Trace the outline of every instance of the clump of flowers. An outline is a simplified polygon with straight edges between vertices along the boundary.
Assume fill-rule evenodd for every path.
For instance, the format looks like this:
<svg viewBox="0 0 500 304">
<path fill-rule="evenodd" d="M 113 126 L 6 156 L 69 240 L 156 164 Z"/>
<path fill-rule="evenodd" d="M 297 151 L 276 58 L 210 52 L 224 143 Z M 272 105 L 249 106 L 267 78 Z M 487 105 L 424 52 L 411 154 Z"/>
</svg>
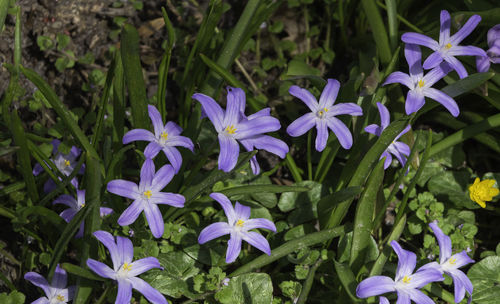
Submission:
<svg viewBox="0 0 500 304">
<path fill-rule="evenodd" d="M 478 204 L 483 208 L 486 208 L 486 203 L 484 202 L 490 201 L 496 196 L 500 193 L 499 189 L 494 187 L 496 181 L 492 179 L 486 179 L 482 181 L 478 178 L 476 178 L 473 185 L 469 186 L 469 194 L 471 199 Z"/>
<path fill-rule="evenodd" d="M 489 48 L 486 52 L 486 56 L 480 56 L 476 57 L 476 64 L 478 72 L 487 72 L 490 68 L 491 63 L 498 64 L 500 63 L 500 24 L 497 24 L 488 31 L 487 37 L 487 41 Z"/>
<path fill-rule="evenodd" d="M 75 286 L 67 287 L 67 274 L 65 270 L 58 265 L 57 264 L 51 283 L 49 284 L 46 279 L 39 274 L 35 272 L 29 272 L 24 275 L 24 279 L 29 281 L 36 286 L 41 288 L 44 292 L 46 296 L 38 299 L 31 303 L 42 304 L 62 304 L 67 303 L 72 300 L 75 290 Z"/>
</svg>

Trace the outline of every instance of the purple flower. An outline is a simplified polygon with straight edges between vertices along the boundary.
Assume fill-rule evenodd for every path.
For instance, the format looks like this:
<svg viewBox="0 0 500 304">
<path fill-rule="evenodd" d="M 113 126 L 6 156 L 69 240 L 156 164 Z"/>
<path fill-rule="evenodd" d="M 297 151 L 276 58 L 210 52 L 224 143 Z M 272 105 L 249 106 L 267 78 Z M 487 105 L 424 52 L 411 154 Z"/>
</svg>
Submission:
<svg viewBox="0 0 500 304">
<path fill-rule="evenodd" d="M 434 51 L 423 63 L 423 69 L 430 69 L 436 67 L 444 60 L 457 72 L 460 78 L 464 78 L 468 75 L 465 68 L 454 56 L 470 55 L 471 56 L 485 56 L 486 54 L 483 49 L 473 46 L 460 46 L 459 43 L 467 37 L 475 28 L 481 20 L 480 15 L 473 15 L 463 26 L 460 30 L 450 37 L 450 30 L 451 24 L 450 15 L 447 10 L 442 10 L 440 16 L 440 30 L 439 43 L 431 38 L 422 34 L 416 33 L 406 33 L 402 35 L 402 41 L 406 43 L 426 46 Z"/>
<path fill-rule="evenodd" d="M 42 297 L 32 302 L 32 304 L 61 304 L 66 303 L 72 299 L 75 291 L 75 286 L 71 286 L 66 289 L 67 281 L 67 272 L 58 265 L 57 266 L 50 286 L 46 279 L 39 274 L 34 272 L 29 272 L 25 274 L 24 279 L 29 281 L 36 286 L 42 288 L 46 296 L 47 297 Z"/>
<path fill-rule="evenodd" d="M 164 125 L 159 111 L 153 105 L 148 105 L 148 112 L 154 128 L 154 134 L 147 130 L 141 129 L 134 129 L 126 133 L 123 138 L 123 144 L 127 144 L 133 141 L 143 140 L 151 142 L 146 146 L 144 152 L 145 157 L 153 159 L 161 149 L 177 173 L 181 167 L 182 161 L 182 157 L 178 150 L 174 147 L 181 146 L 193 151 L 194 147 L 193 143 L 189 138 L 180 135 L 182 128 L 173 122 L 168 122 Z"/>
<path fill-rule="evenodd" d="M 410 149 L 408 145 L 402 142 L 397 141 L 401 136 L 410 130 L 411 126 L 409 124 L 394 140 L 382 154 L 380 158 L 386 157 L 384 165 L 384 169 L 387 169 L 390 165 L 392 161 L 392 153 L 398 160 L 403 167 L 410 153 Z M 390 121 L 390 114 L 385 106 L 378 102 L 377 105 L 380 114 L 381 120 L 381 126 L 374 124 L 369 125 L 365 127 L 365 131 L 369 133 L 377 136 L 381 135 L 383 130 L 389 125 Z"/>
<path fill-rule="evenodd" d="M 403 249 L 396 241 L 392 241 L 391 245 L 398 257 L 398 265 L 396 271 L 396 275 L 394 280 L 386 276 L 374 276 L 366 279 L 359 283 L 356 290 L 356 295 L 360 298 L 365 298 L 379 295 L 391 292 L 397 292 L 398 297 L 397 304 L 410 304 L 411 300 L 419 304 L 435 303 L 430 298 L 419 290 L 419 289 L 431 282 L 440 281 L 445 279 L 438 270 L 434 269 L 419 270 L 413 274 L 416 263 L 416 255 L 412 252 Z M 380 297 L 380 303 L 388 303 L 387 299 Z"/>
<path fill-rule="evenodd" d="M 94 235 L 108 250 L 111 256 L 113 265 L 113 269 L 106 265 L 98 261 L 89 258 L 87 261 L 87 266 L 101 277 L 109 278 L 117 281 L 118 285 L 118 291 L 115 303 L 118 304 L 130 303 L 132 295 L 132 288 L 136 289 L 149 301 L 156 304 L 168 303 L 164 296 L 158 291 L 152 287 L 146 282 L 137 276 L 153 268 L 162 268 L 158 260 L 153 257 L 148 257 L 132 262 L 133 256 L 133 244 L 128 238 L 117 236 L 116 239 L 108 232 L 104 231 L 95 231 Z"/>
<path fill-rule="evenodd" d="M 69 195 L 65 194 L 61 195 L 57 199 L 53 201 L 53 204 L 62 204 L 70 207 L 61 212 L 60 215 L 65 221 L 69 223 L 73 217 L 77 214 L 79 210 L 85 206 L 85 190 L 77 190 L 77 199 Z M 103 217 L 112 213 L 114 211 L 110 208 L 102 207 L 100 209 L 100 216 Z M 79 231 L 75 237 L 80 239 L 83 235 L 84 229 L 84 223 L 82 220 Z"/>
<path fill-rule="evenodd" d="M 162 215 L 157 204 L 166 204 L 175 207 L 184 207 L 185 197 L 179 194 L 160 192 L 171 180 L 174 175 L 174 170 L 171 165 L 164 165 L 155 174 L 155 167 L 152 159 L 146 159 L 141 169 L 139 185 L 129 181 L 119 179 L 110 181 L 107 186 L 107 190 L 112 193 L 135 200 L 122 214 L 117 221 L 119 225 L 124 226 L 132 224 L 143 210 L 144 212 L 153 236 L 157 238 L 162 237 L 164 230 L 164 224 Z"/>
<path fill-rule="evenodd" d="M 353 103 L 345 103 L 334 105 L 341 84 L 336 79 L 329 79 L 320 97 L 319 103 L 313 95 L 308 90 L 295 86 L 290 86 L 289 93 L 303 101 L 309 108 L 312 111 L 300 117 L 290 124 L 287 129 L 287 133 L 291 136 L 295 137 L 303 135 L 314 126 L 316 126 L 317 134 L 315 145 L 316 150 L 321 152 L 326 146 L 328 138 L 328 128 L 330 128 L 337 137 L 340 143 L 344 149 L 350 149 L 353 142 L 352 136 L 349 130 L 345 124 L 334 116 L 345 114 L 349 114 L 353 116 L 359 116 L 363 114 L 361 107 Z"/>
<path fill-rule="evenodd" d="M 197 241 L 201 244 L 205 243 L 211 240 L 230 233 L 230 238 L 228 242 L 228 248 L 226 254 L 226 263 L 230 263 L 234 262 L 240 253 L 242 240 L 244 240 L 258 249 L 269 255 L 271 254 L 271 250 L 268 241 L 260 234 L 256 232 L 248 231 L 253 229 L 260 228 L 268 229 L 272 231 L 276 232 L 276 226 L 269 220 L 261 218 L 253 219 L 249 219 L 251 211 L 250 207 L 242 205 L 237 201 L 233 209 L 233 206 L 229 199 L 224 194 L 218 193 L 213 193 L 209 196 L 218 202 L 222 207 L 227 217 L 228 222 L 219 222 L 211 224 L 202 230 Z"/>
<path fill-rule="evenodd" d="M 246 101 L 245 95 L 243 89 L 228 87 L 227 102 L 226 110 L 224 110 L 209 96 L 200 93 L 196 93 L 191 97 L 201 103 L 203 111 L 213 124 L 217 132 L 220 146 L 220 152 L 218 160 L 218 168 L 226 172 L 230 172 L 236 165 L 239 153 L 239 141 L 247 151 L 251 151 L 255 148 L 265 150 L 278 156 L 284 158 L 288 152 L 288 146 L 282 141 L 271 136 L 264 135 L 264 133 L 276 131 L 280 129 L 280 123 L 278 119 L 271 117 L 269 108 L 264 109 L 247 117 L 244 113 Z M 252 170 L 254 174 L 258 174 L 260 169 L 255 157 L 251 161 Z"/>
<path fill-rule="evenodd" d="M 478 72 L 486 72 L 489 70 L 491 62 L 492 63 L 496 64 L 500 63 L 500 23 L 489 30 L 487 36 L 487 40 L 489 48 L 486 52 L 486 56 L 480 56 L 476 57 L 476 63 Z"/>
<path fill-rule="evenodd" d="M 448 64 L 444 62 L 437 66 L 424 76 L 421 64 L 421 52 L 419 46 L 411 44 L 405 44 L 405 56 L 409 66 L 409 75 L 401 72 L 392 72 L 387 78 L 384 85 L 392 83 L 400 83 L 406 86 L 410 89 L 408 92 L 405 105 L 406 111 L 408 115 L 417 111 L 424 105 L 426 97 L 433 99 L 440 103 L 455 117 L 459 115 L 459 109 L 454 99 L 439 90 L 430 87 L 441 79 L 451 70 Z"/>
<path fill-rule="evenodd" d="M 450 237 L 444 234 L 437 224 L 437 220 L 429 224 L 437 239 L 440 250 L 440 263 L 434 262 L 429 263 L 420 268 L 423 270 L 435 269 L 452 277 L 454 285 L 455 302 L 459 304 L 465 296 L 466 290 L 469 295 L 472 295 L 473 290 L 473 286 L 467 275 L 458 269 L 470 263 L 475 263 L 467 254 L 466 250 L 452 255 L 452 246 Z M 471 297 L 469 297 L 469 304 L 471 300 Z"/>
<path fill-rule="evenodd" d="M 73 171 L 77 162 L 76 160 L 81 153 L 81 150 L 75 146 L 72 146 L 69 153 L 65 154 L 61 153 L 58 149 L 61 141 L 57 139 L 52 140 L 53 149 L 52 153 L 54 157 L 50 159 L 61 173 L 66 176 L 70 176 Z M 48 193 L 56 189 L 56 185 L 53 180 L 49 178 L 44 185 L 44 192 Z M 35 176 L 39 175 L 44 170 L 42 166 L 38 163 L 34 166 L 32 174 Z M 78 182 L 76 178 L 71 179 L 71 184 L 76 188 L 78 188 Z M 79 174 L 83 174 L 84 170 L 84 166 L 82 166 L 80 170 Z"/>
</svg>

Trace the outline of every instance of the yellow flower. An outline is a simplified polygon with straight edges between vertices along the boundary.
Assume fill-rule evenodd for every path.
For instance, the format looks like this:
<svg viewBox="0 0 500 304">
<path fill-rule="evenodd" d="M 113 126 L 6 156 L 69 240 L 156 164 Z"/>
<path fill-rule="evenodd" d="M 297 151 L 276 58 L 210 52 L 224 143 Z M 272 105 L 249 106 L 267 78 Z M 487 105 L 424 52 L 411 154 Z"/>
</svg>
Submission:
<svg viewBox="0 0 500 304">
<path fill-rule="evenodd" d="M 485 201 L 491 201 L 494 197 L 500 193 L 500 190 L 492 186 L 497 182 L 492 179 L 487 179 L 482 181 L 478 178 L 476 178 L 473 185 L 469 186 L 470 199 L 477 203 L 483 208 L 486 206 Z"/>
</svg>

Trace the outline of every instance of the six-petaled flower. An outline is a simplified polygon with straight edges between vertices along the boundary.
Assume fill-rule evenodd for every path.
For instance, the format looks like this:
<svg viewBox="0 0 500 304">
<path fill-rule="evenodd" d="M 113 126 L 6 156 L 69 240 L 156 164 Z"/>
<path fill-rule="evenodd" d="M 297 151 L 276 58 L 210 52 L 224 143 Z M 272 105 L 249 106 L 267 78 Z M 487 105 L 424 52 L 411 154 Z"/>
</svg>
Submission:
<svg viewBox="0 0 500 304">
<path fill-rule="evenodd" d="M 174 175 L 174 170 L 171 165 L 165 165 L 155 172 L 154 162 L 150 159 L 146 159 L 140 171 L 140 180 L 139 185 L 129 181 L 119 179 L 111 181 L 107 184 L 107 190 L 112 193 L 129 198 L 134 200 L 130 206 L 122 213 L 118 220 L 118 224 L 122 226 L 130 225 L 135 221 L 142 211 L 144 212 L 153 236 L 157 238 L 162 237 L 164 230 L 164 224 L 162 215 L 157 204 L 166 204 L 175 207 L 184 207 L 185 197 L 179 194 L 161 192 L 162 189 L 170 182 Z"/>
<path fill-rule="evenodd" d="M 250 207 L 242 205 L 237 201 L 234 209 L 230 200 L 224 194 L 218 193 L 213 193 L 209 196 L 221 205 L 229 222 L 219 222 L 211 224 L 202 230 L 197 241 L 201 244 L 205 243 L 211 240 L 230 233 L 226 255 L 226 263 L 232 263 L 240 255 L 242 239 L 258 249 L 269 255 L 272 253 L 268 241 L 260 234 L 249 230 L 260 228 L 267 229 L 276 232 L 276 227 L 271 221 L 263 218 L 249 219 L 251 211 Z"/>
<path fill-rule="evenodd" d="M 38 299 L 31 303 L 40 304 L 64 304 L 71 300 L 72 300 L 75 290 L 75 286 L 66 287 L 67 285 L 67 274 L 65 270 L 58 265 L 57 265 L 50 285 L 47 280 L 39 274 L 34 272 L 29 272 L 24 275 L 24 279 L 29 281 L 36 286 L 41 288 L 44 292 L 46 296 Z"/>
<path fill-rule="evenodd" d="M 201 103 L 203 111 L 212 123 L 217 131 L 220 148 L 220 153 L 218 159 L 218 168 L 225 172 L 231 171 L 236 165 L 239 153 L 239 142 L 243 145 L 246 150 L 251 151 L 255 148 L 265 150 L 284 158 L 288 152 L 288 146 L 282 141 L 271 136 L 265 135 L 265 133 L 271 132 L 279 130 L 281 126 L 279 120 L 271 116 L 269 107 L 247 117 L 244 113 L 246 101 L 245 95 L 243 89 L 228 87 L 226 111 L 222 109 L 215 100 L 208 96 L 200 93 L 196 93 L 191 97 Z M 255 158 L 251 163 L 254 174 L 259 174 L 259 168 Z"/>
<path fill-rule="evenodd" d="M 440 258 L 439 263 L 435 262 L 429 263 L 420 268 L 421 270 L 434 269 L 446 274 L 452 277 L 454 286 L 455 302 L 460 303 L 465 296 L 466 291 L 471 296 L 473 291 L 473 286 L 470 280 L 463 272 L 458 269 L 470 263 L 474 263 L 474 261 L 470 258 L 465 250 L 452 255 L 452 245 L 450 237 L 444 234 L 437 224 L 437 220 L 429 224 L 435 235 L 439 245 L 440 253 Z M 469 304 L 471 299 L 469 298 Z"/>
<path fill-rule="evenodd" d="M 436 67 L 444 60 L 457 72 L 460 78 L 464 78 L 468 75 L 465 67 L 454 57 L 466 55 L 473 56 L 486 56 L 485 51 L 475 46 L 463 46 L 459 45 L 475 28 L 481 20 L 480 15 L 473 15 L 462 27 L 458 32 L 451 36 L 450 35 L 451 22 L 450 15 L 447 10 L 442 10 L 440 16 L 440 29 L 439 42 L 436 41 L 429 37 L 419 33 L 406 33 L 402 35 L 402 41 L 409 44 L 414 44 L 426 46 L 434 51 L 431 55 L 427 57 L 423 64 L 423 69 L 430 69 Z"/>
<path fill-rule="evenodd" d="M 328 138 L 328 127 L 334 133 L 344 149 L 350 149 L 353 142 L 352 134 L 345 124 L 335 116 L 346 114 L 354 116 L 358 116 L 362 115 L 362 111 L 361 107 L 353 103 L 343 103 L 334 105 L 341 84 L 336 79 L 329 79 L 321 94 L 319 102 L 316 99 L 309 91 L 294 85 L 289 88 L 289 93 L 303 101 L 307 105 L 311 112 L 303 115 L 290 124 L 287 129 L 287 133 L 291 136 L 296 137 L 302 135 L 316 125 L 317 135 L 315 142 L 315 147 L 317 151 L 323 151 L 326 146 Z"/>
<path fill-rule="evenodd" d="M 154 134 L 147 130 L 141 129 L 133 129 L 126 133 L 123 138 L 123 143 L 127 144 L 133 141 L 148 141 L 150 142 L 146 147 L 144 151 L 145 158 L 154 158 L 161 149 L 177 173 L 182 165 L 182 156 L 175 146 L 181 146 L 193 151 L 194 147 L 192 140 L 184 136 L 181 136 L 182 128 L 173 122 L 168 122 L 164 125 L 159 111 L 153 105 L 148 105 L 148 112 L 154 128 Z"/>
<path fill-rule="evenodd" d="M 109 232 L 103 231 L 95 231 L 94 236 L 109 250 L 113 265 L 112 269 L 104 263 L 89 258 L 87 261 L 87 266 L 101 277 L 108 278 L 117 281 L 118 287 L 118 291 L 115 304 L 126 304 L 130 303 L 132 295 L 132 287 L 143 294 L 146 299 L 155 304 L 167 304 L 168 302 L 162 294 L 137 276 L 153 268 L 162 268 L 158 260 L 154 257 L 147 257 L 133 262 L 133 244 L 128 238 L 117 236 L 116 239 Z"/>
<path fill-rule="evenodd" d="M 478 72 L 486 72 L 489 70 L 491 63 L 498 64 L 500 63 L 500 23 L 491 28 L 488 32 L 487 37 L 487 41 L 489 48 L 486 52 L 486 56 L 480 56 L 476 57 L 476 64 Z"/>
<path fill-rule="evenodd" d="M 384 169 L 387 169 L 390 165 L 392 161 L 392 157 L 391 154 L 395 156 L 398 159 L 402 166 L 404 166 L 408 157 L 410 153 L 410 149 L 408 145 L 402 142 L 397 141 L 402 135 L 409 131 L 411 127 L 408 125 L 393 141 L 388 147 L 382 154 L 380 158 L 386 157 L 384 165 Z M 381 120 L 381 125 L 379 126 L 375 124 L 368 125 L 365 129 L 366 132 L 379 136 L 381 135 L 383 130 L 389 125 L 390 121 L 390 116 L 389 112 L 385 106 L 380 103 L 376 103 L 380 114 Z"/>
<path fill-rule="evenodd" d="M 410 44 L 405 45 L 405 55 L 409 68 L 409 75 L 401 72 L 392 72 L 387 78 L 384 85 L 392 83 L 401 83 L 409 88 L 405 105 L 406 113 L 408 115 L 417 111 L 425 104 L 425 97 L 433 99 L 442 104 L 455 118 L 459 113 L 459 109 L 454 99 L 443 92 L 431 87 L 438 81 L 446 75 L 450 70 L 449 65 L 444 62 L 434 68 L 424 76 L 421 61 L 421 52 L 419 46 Z"/>
</svg>

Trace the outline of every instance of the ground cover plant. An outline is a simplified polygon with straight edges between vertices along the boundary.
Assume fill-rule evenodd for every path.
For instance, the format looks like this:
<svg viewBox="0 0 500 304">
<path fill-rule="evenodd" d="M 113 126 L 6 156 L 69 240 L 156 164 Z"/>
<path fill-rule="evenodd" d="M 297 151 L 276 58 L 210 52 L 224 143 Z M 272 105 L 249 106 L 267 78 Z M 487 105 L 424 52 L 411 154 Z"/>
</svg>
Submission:
<svg viewBox="0 0 500 304">
<path fill-rule="evenodd" d="M 0 127 L 0 199 L 0 303 L 433 303 L 497 303 L 500 295 L 500 210 L 498 206 L 500 170 L 500 78 L 497 74 L 500 52 L 500 9 L 495 1 L 330 0 L 168 1 L 60 1 L 0 0 Z"/>
</svg>

